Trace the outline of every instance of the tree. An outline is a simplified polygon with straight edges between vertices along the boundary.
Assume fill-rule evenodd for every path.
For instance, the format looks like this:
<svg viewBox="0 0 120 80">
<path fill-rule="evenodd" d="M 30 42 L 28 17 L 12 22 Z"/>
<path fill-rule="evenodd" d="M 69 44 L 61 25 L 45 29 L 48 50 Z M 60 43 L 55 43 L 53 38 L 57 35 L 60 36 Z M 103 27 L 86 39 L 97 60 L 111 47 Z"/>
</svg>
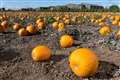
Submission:
<svg viewBox="0 0 120 80">
<path fill-rule="evenodd" d="M 84 12 L 85 12 L 87 8 L 86 7 L 86 6 L 82 4 L 81 7 L 81 11 Z"/>
<path fill-rule="evenodd" d="M 0 8 L 0 11 L 5 11 L 5 8 Z"/>
<path fill-rule="evenodd" d="M 117 5 L 113 5 L 109 7 L 109 10 L 113 12 L 118 12 L 119 11 L 119 7 Z"/>
</svg>

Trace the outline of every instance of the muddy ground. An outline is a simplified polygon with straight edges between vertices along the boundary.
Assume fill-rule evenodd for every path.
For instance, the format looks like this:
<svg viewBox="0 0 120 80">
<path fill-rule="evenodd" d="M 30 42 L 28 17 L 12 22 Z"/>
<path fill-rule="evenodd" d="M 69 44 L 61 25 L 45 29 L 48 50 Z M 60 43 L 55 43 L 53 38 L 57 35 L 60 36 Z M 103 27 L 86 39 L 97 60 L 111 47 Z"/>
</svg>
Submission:
<svg viewBox="0 0 120 80">
<path fill-rule="evenodd" d="M 70 25 L 66 27 L 66 31 L 68 27 L 69 28 L 74 28 L 80 31 L 80 35 L 76 37 L 78 38 L 75 42 L 73 46 L 69 48 L 63 49 L 60 48 L 58 42 L 59 38 L 64 32 L 63 33 L 59 33 L 59 32 L 50 28 L 52 26 L 48 26 L 48 29 L 47 29 L 39 34 L 31 36 L 19 37 L 16 33 L 11 31 L 7 31 L 6 33 L 0 33 L 0 80 L 80 80 L 81 78 L 74 75 L 70 69 L 68 64 L 68 57 L 71 51 L 75 50 L 77 48 L 86 47 L 90 48 L 94 50 L 98 56 L 100 60 L 100 66 L 98 72 L 94 76 L 87 78 L 84 79 L 87 80 L 120 80 L 120 68 L 119 70 L 120 64 L 120 41 L 115 39 L 114 36 L 115 31 L 117 31 L 117 28 L 115 27 L 113 32 L 107 37 L 101 37 L 98 32 L 98 29 L 101 27 L 97 27 L 93 25 Z M 48 47 L 52 49 L 52 54 L 53 54 L 52 58 L 48 61 L 40 62 L 34 62 L 31 57 L 31 53 L 32 49 L 37 45 L 45 45 L 50 46 Z"/>
</svg>

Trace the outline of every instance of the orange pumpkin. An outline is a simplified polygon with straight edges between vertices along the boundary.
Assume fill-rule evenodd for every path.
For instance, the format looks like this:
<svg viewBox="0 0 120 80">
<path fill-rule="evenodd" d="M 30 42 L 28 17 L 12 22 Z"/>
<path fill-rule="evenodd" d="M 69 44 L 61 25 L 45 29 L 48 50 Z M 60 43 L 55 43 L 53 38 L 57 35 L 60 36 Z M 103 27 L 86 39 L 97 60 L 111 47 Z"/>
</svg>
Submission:
<svg viewBox="0 0 120 80">
<path fill-rule="evenodd" d="M 118 39 L 120 39 L 120 29 L 118 32 L 117 30 L 116 37 Z"/>
<path fill-rule="evenodd" d="M 120 28 L 120 22 L 119 20 L 118 25 Z"/>
<path fill-rule="evenodd" d="M 13 30 L 18 31 L 21 27 L 22 26 L 18 23 L 15 23 L 13 26 Z"/>
<path fill-rule="evenodd" d="M 60 20 L 60 17 L 55 17 L 55 20 L 58 21 Z"/>
<path fill-rule="evenodd" d="M 64 30 L 65 24 L 62 22 L 61 21 L 58 25 L 58 31 L 60 31 L 60 32 Z"/>
<path fill-rule="evenodd" d="M 4 32 L 5 31 L 3 27 L 0 25 L 0 32 Z"/>
<path fill-rule="evenodd" d="M 44 22 L 39 22 L 37 26 L 39 30 L 40 29 L 43 29 L 45 26 Z"/>
<path fill-rule="evenodd" d="M 103 26 L 99 31 L 99 32 L 102 36 L 106 36 L 111 32 L 111 28 L 108 26 Z"/>
<path fill-rule="evenodd" d="M 52 27 L 56 29 L 58 28 L 58 22 L 53 22 Z"/>
<path fill-rule="evenodd" d="M 95 53 L 91 50 L 87 48 L 80 48 L 75 50 L 70 54 L 69 59 L 70 67 L 74 73 L 78 76 L 83 77 L 88 77 L 94 75 L 97 71 L 99 63 L 99 61 Z"/>
<path fill-rule="evenodd" d="M 74 41 L 72 37 L 68 35 L 63 35 L 62 37 L 61 35 L 60 41 L 60 45 L 62 48 L 71 47 L 73 45 L 73 41 Z"/>
<path fill-rule="evenodd" d="M 27 30 L 25 28 L 21 28 L 20 30 L 19 28 L 18 35 L 21 36 L 27 36 L 28 34 Z"/>
<path fill-rule="evenodd" d="M 115 20 L 118 21 L 120 20 L 120 16 L 115 16 Z"/>
<path fill-rule="evenodd" d="M 26 29 L 29 33 L 34 34 L 37 32 L 36 27 L 35 27 L 32 25 L 28 25 L 26 28 Z"/>
<path fill-rule="evenodd" d="M 104 19 L 98 19 L 98 23 L 103 22 L 104 22 Z"/>
<path fill-rule="evenodd" d="M 65 18 L 68 18 L 66 19 L 70 18 L 70 15 L 69 14 L 65 14 Z"/>
<path fill-rule="evenodd" d="M 70 19 L 65 19 L 64 22 L 66 24 L 70 24 Z"/>
<path fill-rule="evenodd" d="M 2 23 L 1 21 L 1 25 L 5 30 L 8 26 L 8 22 L 7 21 L 3 21 Z"/>
<path fill-rule="evenodd" d="M 104 22 L 100 22 L 99 25 L 100 26 L 106 25 L 105 24 Z"/>
<path fill-rule="evenodd" d="M 43 19 L 39 18 L 36 22 L 36 24 L 40 24 L 38 23 L 43 22 Z"/>
<path fill-rule="evenodd" d="M 50 59 L 51 55 L 51 51 L 47 46 L 41 45 L 39 45 L 35 47 L 32 51 L 32 59 L 35 61 L 42 61 Z"/>
<path fill-rule="evenodd" d="M 115 19 L 115 16 L 111 16 L 110 19 L 113 20 Z"/>
<path fill-rule="evenodd" d="M 118 21 L 117 20 L 113 20 L 112 23 L 113 25 L 117 25 L 118 23 Z"/>
</svg>

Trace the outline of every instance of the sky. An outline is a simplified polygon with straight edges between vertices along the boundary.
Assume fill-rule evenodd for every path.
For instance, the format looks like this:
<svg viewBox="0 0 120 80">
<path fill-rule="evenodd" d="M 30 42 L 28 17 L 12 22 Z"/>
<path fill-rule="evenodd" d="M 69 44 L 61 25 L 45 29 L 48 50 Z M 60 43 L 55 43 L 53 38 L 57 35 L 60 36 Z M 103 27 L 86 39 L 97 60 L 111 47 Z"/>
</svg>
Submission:
<svg viewBox="0 0 120 80">
<path fill-rule="evenodd" d="M 84 3 L 95 4 L 102 5 L 106 7 L 112 5 L 116 5 L 120 6 L 120 0 L 0 0 L 0 8 L 4 7 L 8 9 L 8 8 L 13 9 L 27 8 L 30 7 L 34 8 L 41 7 L 53 6 L 60 5 L 71 4 L 69 3 L 77 4 Z"/>
</svg>

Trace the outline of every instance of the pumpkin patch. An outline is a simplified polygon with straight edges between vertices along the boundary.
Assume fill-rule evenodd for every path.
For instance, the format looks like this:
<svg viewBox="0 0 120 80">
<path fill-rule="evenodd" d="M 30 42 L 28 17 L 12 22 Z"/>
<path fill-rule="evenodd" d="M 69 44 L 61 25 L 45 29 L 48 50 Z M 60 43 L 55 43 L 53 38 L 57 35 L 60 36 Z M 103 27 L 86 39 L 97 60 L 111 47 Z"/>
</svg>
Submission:
<svg viewBox="0 0 120 80">
<path fill-rule="evenodd" d="M 0 80 L 4 79 L 5 80 L 61 80 L 85 80 L 83 79 L 92 80 L 97 80 L 102 79 L 109 80 L 119 80 L 119 76 L 120 56 L 119 52 L 120 50 L 120 42 L 119 44 L 120 36 L 120 17 L 119 13 L 103 12 L 89 12 L 89 10 L 85 9 L 88 12 L 77 12 L 73 9 L 74 12 L 69 12 L 63 11 L 59 12 L 55 11 L 51 11 L 55 9 L 51 6 L 50 9 L 51 9 L 50 12 L 44 11 L 17 11 L 0 12 Z M 45 8 L 45 9 L 49 9 L 50 8 Z M 62 6 L 60 9 L 62 10 Z M 41 10 L 44 8 L 40 8 Z M 27 2 L 26 5 L 28 4 Z"/>
</svg>

